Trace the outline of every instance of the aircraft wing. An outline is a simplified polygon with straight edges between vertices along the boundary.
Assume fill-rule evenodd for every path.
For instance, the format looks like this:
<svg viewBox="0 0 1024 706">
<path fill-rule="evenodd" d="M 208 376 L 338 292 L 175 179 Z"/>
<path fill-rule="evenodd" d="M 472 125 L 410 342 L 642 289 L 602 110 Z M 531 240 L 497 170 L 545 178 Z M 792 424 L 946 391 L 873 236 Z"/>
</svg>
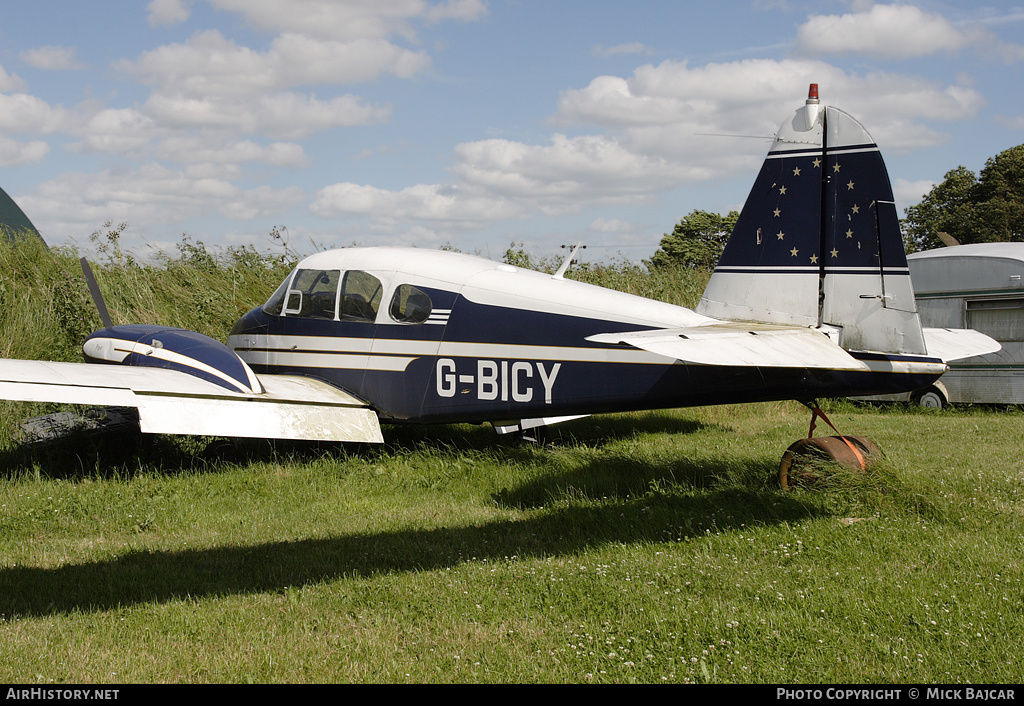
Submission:
<svg viewBox="0 0 1024 706">
<path fill-rule="evenodd" d="M 151 433 L 259 438 L 383 443 L 377 415 L 365 403 L 322 381 L 300 376 L 260 375 L 266 393 L 237 393 L 183 372 L 169 369 L 88 363 L 68 363 L 20 360 L 0 360 L 0 399 L 91 405 L 131 407 L 138 410 L 141 431 Z"/>
<path fill-rule="evenodd" d="M 717 323 L 691 327 L 619 333 L 600 334 L 588 337 L 587 341 L 630 346 L 687 363 L 700 365 L 805 368 L 824 368 L 842 370 L 868 370 L 867 366 L 853 357 L 830 339 L 826 334 L 815 329 L 794 326 L 730 323 Z"/>
</svg>

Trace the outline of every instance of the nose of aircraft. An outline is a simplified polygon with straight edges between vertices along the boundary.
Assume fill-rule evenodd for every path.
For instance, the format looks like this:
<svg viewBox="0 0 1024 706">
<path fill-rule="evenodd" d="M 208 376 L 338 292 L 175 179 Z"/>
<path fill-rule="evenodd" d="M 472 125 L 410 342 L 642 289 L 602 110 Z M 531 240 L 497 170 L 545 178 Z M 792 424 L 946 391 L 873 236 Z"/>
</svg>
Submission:
<svg viewBox="0 0 1024 706">
<path fill-rule="evenodd" d="M 265 332 L 267 325 L 267 319 L 261 307 L 256 307 L 248 312 L 236 321 L 229 332 L 229 336 L 238 335 L 249 333 Z"/>
</svg>

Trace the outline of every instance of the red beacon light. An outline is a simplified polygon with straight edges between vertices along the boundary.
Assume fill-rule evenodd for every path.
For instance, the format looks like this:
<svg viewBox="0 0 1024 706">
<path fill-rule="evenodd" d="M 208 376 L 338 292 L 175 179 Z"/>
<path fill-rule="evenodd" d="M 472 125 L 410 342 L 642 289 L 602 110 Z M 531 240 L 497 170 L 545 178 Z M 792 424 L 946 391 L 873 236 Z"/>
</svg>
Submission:
<svg viewBox="0 0 1024 706">
<path fill-rule="evenodd" d="M 813 129 L 818 122 L 820 113 L 818 83 L 810 83 L 808 97 L 804 106 L 801 110 L 803 113 L 803 129 L 809 131 Z"/>
</svg>

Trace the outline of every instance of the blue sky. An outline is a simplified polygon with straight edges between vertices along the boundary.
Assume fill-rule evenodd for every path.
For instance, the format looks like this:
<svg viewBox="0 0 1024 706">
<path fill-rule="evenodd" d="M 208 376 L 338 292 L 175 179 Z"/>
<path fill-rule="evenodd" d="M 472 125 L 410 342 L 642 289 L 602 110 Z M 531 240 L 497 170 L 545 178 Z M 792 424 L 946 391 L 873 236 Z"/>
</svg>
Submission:
<svg viewBox="0 0 1024 706">
<path fill-rule="evenodd" d="M 125 245 L 138 255 L 174 248 L 184 232 L 214 249 L 240 245 L 270 248 L 270 228 L 284 226 L 293 249 L 380 244 L 454 248 L 498 258 L 513 241 L 538 256 L 556 254 L 560 245 L 584 241 L 587 260 L 648 258 L 677 221 L 694 209 L 724 212 L 741 207 L 769 144 L 766 140 L 713 135 L 769 136 L 804 100 L 809 82 L 820 83 L 823 101 L 843 108 L 862 121 L 882 148 L 902 211 L 959 164 L 978 172 L 990 156 L 1024 142 L 1024 6 L 1009 3 L 729 0 L 702 4 L 663 0 L 178 0 L 79 2 L 3 0 L 0 30 L 0 184 L 23 208 L 51 245 L 72 244 L 88 252 L 89 235 L 108 221 L 129 223 Z"/>
</svg>

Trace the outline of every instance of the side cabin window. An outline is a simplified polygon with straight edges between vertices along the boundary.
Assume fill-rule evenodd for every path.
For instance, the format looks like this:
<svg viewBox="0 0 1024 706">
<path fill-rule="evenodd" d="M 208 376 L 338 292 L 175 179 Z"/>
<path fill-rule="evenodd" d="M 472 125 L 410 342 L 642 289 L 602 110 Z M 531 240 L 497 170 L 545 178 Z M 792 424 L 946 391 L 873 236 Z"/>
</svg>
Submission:
<svg viewBox="0 0 1024 706">
<path fill-rule="evenodd" d="M 432 310 L 432 305 L 429 296 L 414 286 L 407 284 L 402 284 L 396 288 L 389 307 L 389 314 L 393 320 L 400 323 L 419 324 L 427 320 Z"/>
<path fill-rule="evenodd" d="M 344 320 L 352 320 L 375 321 L 383 292 L 381 281 L 377 277 L 362 271 L 350 271 L 345 273 L 342 285 L 341 295 L 340 318 Z"/>
</svg>

